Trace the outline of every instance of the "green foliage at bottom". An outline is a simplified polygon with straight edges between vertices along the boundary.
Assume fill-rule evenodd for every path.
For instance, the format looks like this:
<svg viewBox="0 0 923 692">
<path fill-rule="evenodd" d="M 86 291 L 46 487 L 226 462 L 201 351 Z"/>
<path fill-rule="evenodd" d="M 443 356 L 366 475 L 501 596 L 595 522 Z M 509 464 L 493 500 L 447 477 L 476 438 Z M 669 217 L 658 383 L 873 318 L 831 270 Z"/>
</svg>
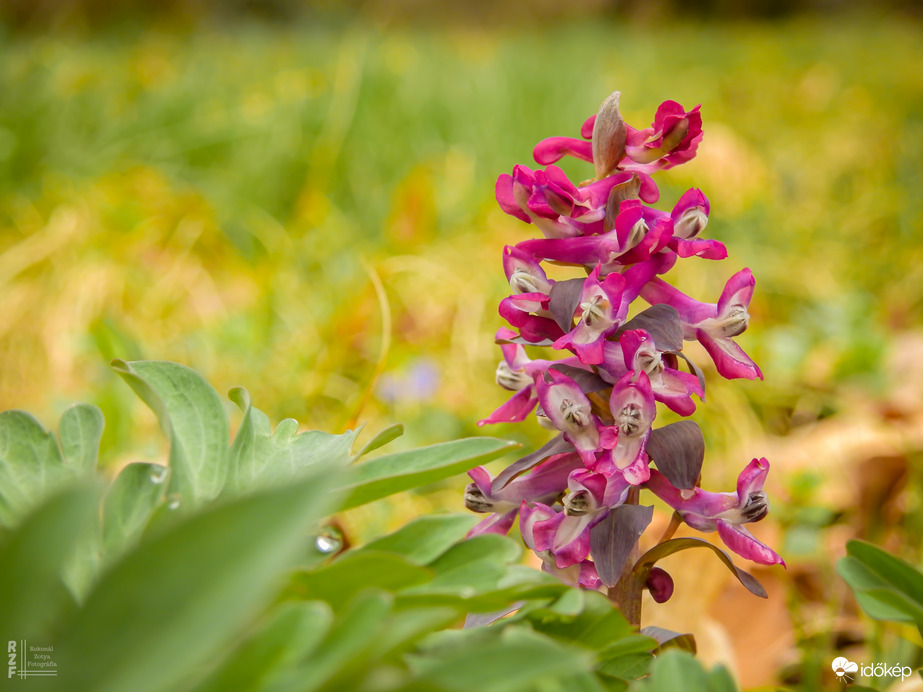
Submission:
<svg viewBox="0 0 923 692">
<path fill-rule="evenodd" d="M 253 408 L 245 389 L 232 392 L 245 417 L 233 443 L 227 439 L 228 421 L 215 391 L 193 371 L 171 362 L 118 363 L 116 369 L 154 410 L 170 443 L 169 464 L 128 463 L 106 490 L 94 473 L 102 419 L 93 408 L 72 408 L 61 422 L 59 439 L 22 411 L 1 415 L 0 478 L 18 481 L 0 489 L 4 502 L 0 543 L 0 634 L 52 650 L 56 674 L 28 680 L 30 690 L 111 692 L 339 692 L 343 690 L 446 692 L 604 692 L 608 690 L 730 692 L 737 688 L 722 668 L 708 674 L 689 655 L 659 652 L 657 641 L 637 633 L 602 594 L 577 590 L 544 573 L 520 565 L 522 548 L 508 537 L 489 534 L 463 540 L 474 521 L 470 515 L 421 516 L 395 532 L 348 551 L 325 539 L 322 523 L 332 513 L 459 473 L 505 453 L 511 443 L 489 438 L 459 440 L 361 462 L 358 458 L 396 436 L 390 429 L 357 454 L 350 453 L 355 434 L 299 433 L 295 421 L 283 421 L 273 432 L 266 416 Z"/>
</svg>

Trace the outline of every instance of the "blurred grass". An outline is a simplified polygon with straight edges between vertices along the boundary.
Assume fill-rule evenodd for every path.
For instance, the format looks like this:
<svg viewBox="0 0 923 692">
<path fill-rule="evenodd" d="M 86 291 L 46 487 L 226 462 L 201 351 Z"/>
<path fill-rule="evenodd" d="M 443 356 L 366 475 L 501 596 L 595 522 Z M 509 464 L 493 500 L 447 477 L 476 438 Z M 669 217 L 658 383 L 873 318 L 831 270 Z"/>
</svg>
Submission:
<svg viewBox="0 0 923 692">
<path fill-rule="evenodd" d="M 903 21 L 862 17 L 829 22 L 801 18 L 783 23 L 689 24 L 655 29 L 587 22 L 534 31 L 387 31 L 359 24 L 337 32 L 308 27 L 281 30 L 252 25 L 189 34 L 112 32 L 89 38 L 63 34 L 7 37 L 0 69 L 0 273 L 5 309 L 0 331 L 0 405 L 44 410 L 103 389 L 110 418 L 126 402 L 105 367 L 110 357 L 170 358 L 191 364 L 222 387 L 245 383 L 271 415 L 295 414 L 321 428 L 336 429 L 352 421 L 381 354 L 381 309 L 363 260 L 379 274 L 390 304 L 394 331 L 383 383 L 360 417 L 420 420 L 410 435 L 429 442 L 475 431 L 471 425 L 503 399 L 493 384 L 495 305 L 504 292 L 499 251 L 532 231 L 494 209 L 492 182 L 518 162 L 529 163 L 532 144 L 549 134 L 572 134 L 608 91 L 620 88 L 627 120 L 643 126 L 663 98 L 703 104 L 707 137 L 695 162 L 660 176 L 665 209 L 686 186 L 700 186 L 713 201 L 711 235 L 728 243 L 732 258 L 721 265 L 690 261 L 676 272 L 681 287 L 713 300 L 727 275 L 745 264 L 759 277 L 753 327 L 744 340 L 768 376 L 767 384 L 732 384 L 780 426 L 806 386 L 822 399 L 848 382 L 883 388 L 887 374 L 879 366 L 890 329 L 917 326 L 921 296 L 920 157 L 923 141 L 920 26 Z M 568 163 L 578 181 L 587 175 L 585 165 Z"/>
<path fill-rule="evenodd" d="M 573 135 L 608 93 L 619 88 L 627 122 L 643 127 L 665 98 L 703 107 L 706 137 L 694 162 L 658 176 L 664 210 L 689 186 L 701 187 L 713 204 L 707 235 L 725 241 L 732 256 L 722 264 L 689 259 L 674 272 L 677 285 L 696 297 L 715 301 L 729 275 L 748 265 L 758 278 L 750 331 L 740 340 L 765 372 L 766 382 L 721 382 L 710 371 L 708 401 L 695 413 L 709 440 L 705 486 L 728 489 L 749 457 L 767 455 L 774 463 L 775 532 L 784 532 L 794 601 L 792 635 L 822 663 L 841 632 L 842 593 L 825 592 L 842 536 L 866 532 L 919 559 L 919 549 L 905 539 L 923 526 L 923 506 L 915 464 L 923 443 L 914 430 L 923 397 L 923 368 L 912 366 L 923 298 L 923 27 L 912 19 L 865 14 L 768 22 L 694 23 L 654 26 L 585 21 L 538 28 L 416 30 L 359 22 L 344 27 L 235 25 L 173 33 L 160 29 L 3 36 L 0 70 L 0 408 L 28 408 L 47 422 L 73 401 L 91 401 L 106 413 L 103 462 L 112 465 L 165 453 L 152 418 L 108 369 L 110 358 L 172 359 L 196 368 L 223 393 L 243 384 L 274 421 L 290 415 L 310 427 L 334 431 L 364 421 L 373 432 L 394 421 L 408 424 L 403 447 L 487 432 L 537 445 L 546 434 L 536 426 L 475 427 L 506 395 L 494 385 L 496 304 L 506 293 L 500 250 L 534 232 L 497 209 L 492 195 L 496 176 L 530 160 L 534 142 L 554 134 Z M 374 505 L 355 524 L 392 525 L 437 506 L 459 504 L 458 485 L 405 499 L 402 507 Z M 882 472 L 875 455 L 905 459 L 885 480 L 908 490 L 899 497 L 857 490 L 855 478 Z M 564 166 L 577 182 L 590 176 L 589 166 L 569 161 Z M 872 521 L 884 501 L 895 502 L 888 526 Z"/>
</svg>

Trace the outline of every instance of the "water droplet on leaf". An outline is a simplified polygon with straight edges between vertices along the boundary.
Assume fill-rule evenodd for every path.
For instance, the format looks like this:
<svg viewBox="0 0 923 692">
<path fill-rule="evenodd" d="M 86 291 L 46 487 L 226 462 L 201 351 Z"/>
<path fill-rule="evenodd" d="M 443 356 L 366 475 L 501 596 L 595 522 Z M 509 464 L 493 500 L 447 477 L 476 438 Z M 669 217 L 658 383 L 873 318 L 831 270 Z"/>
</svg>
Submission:
<svg viewBox="0 0 923 692">
<path fill-rule="evenodd" d="M 334 527 L 325 527 L 320 534 L 316 537 L 315 544 L 318 551 L 324 554 L 331 554 L 335 553 L 341 549 L 343 545 L 342 535 L 338 529 Z"/>
<path fill-rule="evenodd" d="M 168 473 L 168 468 L 165 466 L 160 466 L 154 468 L 151 472 L 149 477 L 149 481 L 154 484 L 160 484 L 164 482 L 167 477 Z"/>
<path fill-rule="evenodd" d="M 181 497 L 178 493 L 174 493 L 167 497 L 167 508 L 174 511 L 179 509 L 181 502 Z"/>
</svg>

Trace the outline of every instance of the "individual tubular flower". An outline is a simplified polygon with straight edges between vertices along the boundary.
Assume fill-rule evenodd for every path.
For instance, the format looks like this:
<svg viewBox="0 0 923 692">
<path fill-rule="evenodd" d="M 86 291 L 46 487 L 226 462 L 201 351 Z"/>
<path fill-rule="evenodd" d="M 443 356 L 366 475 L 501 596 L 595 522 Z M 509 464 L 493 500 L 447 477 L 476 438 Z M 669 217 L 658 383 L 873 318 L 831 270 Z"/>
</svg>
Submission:
<svg viewBox="0 0 923 692">
<path fill-rule="evenodd" d="M 569 473 L 582 465 L 578 455 L 570 453 L 554 455 L 528 473 L 515 478 L 503 487 L 495 489 L 492 477 L 484 467 L 476 467 L 468 472 L 473 482 L 467 486 L 465 493 L 465 504 L 469 510 L 479 513 L 490 513 L 485 519 L 469 531 L 468 537 L 485 533 L 507 534 L 512 525 L 523 501 L 549 503 L 554 502 L 566 486 Z"/>
<path fill-rule="evenodd" d="M 705 532 L 717 531 L 723 542 L 735 553 L 760 564 L 785 564 L 781 557 L 754 537 L 743 524 L 761 521 L 768 514 L 769 506 L 767 495 L 762 489 L 769 470 L 769 462 L 764 458 L 752 460 L 738 476 L 736 493 L 711 493 L 698 488 L 681 490 L 674 487 L 663 474 L 653 470 L 645 486 L 675 510 L 690 527 Z"/>
<path fill-rule="evenodd" d="M 626 139 L 625 152 L 630 162 L 623 161 L 619 166 L 624 169 L 643 171 L 649 173 L 659 170 L 664 170 L 688 161 L 694 158 L 697 148 L 703 137 L 702 122 L 699 105 L 687 112 L 678 102 L 667 100 L 659 106 L 652 126 L 639 131 L 629 126 Z"/>
<path fill-rule="evenodd" d="M 631 485 L 639 485 L 648 479 L 650 472 L 645 446 L 651 433 L 651 427 L 656 414 L 656 405 L 649 378 L 644 371 L 639 373 L 632 371 L 623 376 L 613 388 L 610 398 L 610 409 L 614 422 L 613 426 L 617 433 L 616 445 L 608 445 L 598 457 L 592 469 L 607 476 L 620 475 Z"/>
<path fill-rule="evenodd" d="M 604 504 L 606 485 L 606 476 L 581 469 L 570 474 L 567 485 L 568 493 L 563 500 L 563 511 L 557 512 L 543 503 L 535 502 L 531 507 L 524 501 L 520 510 L 522 533 L 530 532 L 529 539 L 537 552 L 551 551 L 556 568 L 563 569 L 582 562 L 588 558 L 590 553 L 590 530 L 608 514 L 609 507 Z"/>
<path fill-rule="evenodd" d="M 705 396 L 697 376 L 667 366 L 663 361 L 662 353 L 658 351 L 650 334 L 643 330 L 627 330 L 620 335 L 618 344 L 607 344 L 607 356 L 602 367 L 618 365 L 612 361 L 617 357 L 621 358 L 626 371 L 644 372 L 649 378 L 651 389 L 656 400 L 663 403 L 675 412 L 683 416 L 691 415 L 697 407 L 691 396 L 695 393 L 700 399 Z"/>
<path fill-rule="evenodd" d="M 728 251 L 722 242 L 715 240 L 697 238 L 707 224 L 710 211 L 710 204 L 707 198 L 700 190 L 694 188 L 689 190 L 681 196 L 671 213 L 674 230 L 674 235 L 667 246 L 683 258 L 695 256 L 715 260 L 725 259 Z"/>
<path fill-rule="evenodd" d="M 562 432 L 565 440 L 574 446 L 586 464 L 595 463 L 595 452 L 607 441 L 605 435 L 601 436 L 600 432 L 603 428 L 598 419 L 592 412 L 590 401 L 576 382 L 556 369 L 549 369 L 545 375 L 538 377 L 536 383 L 537 395 L 544 415 L 556 429 Z"/>
<path fill-rule="evenodd" d="M 668 304 L 677 309 L 683 325 L 685 339 L 699 341 L 713 359 L 719 373 L 726 378 L 763 379 L 761 371 L 748 355 L 733 341 L 733 337 L 743 333 L 749 324 L 748 308 L 753 294 L 755 280 L 750 269 L 746 268 L 730 277 L 716 305 L 705 303 L 692 299 L 660 279 L 654 278 L 641 289 L 641 296 L 651 304 Z"/>
<path fill-rule="evenodd" d="M 598 265 L 584 282 L 580 297 L 579 307 L 581 314 L 577 325 L 570 331 L 556 340 L 553 345 L 555 349 L 569 348 L 575 352 L 583 364 L 598 364 L 604 361 L 604 345 L 606 338 L 620 326 L 625 317 L 621 310 L 622 304 L 622 294 L 626 282 L 622 275 L 614 273 L 607 275 L 601 282 L 599 278 L 600 269 Z"/>
<path fill-rule="evenodd" d="M 589 558 L 564 568 L 557 567 L 553 553 L 549 550 L 537 550 L 533 535 L 533 530 L 535 523 L 551 519 L 559 513 L 547 505 L 536 503 L 535 507 L 530 507 L 525 501 L 520 511 L 520 527 L 524 543 L 542 559 L 542 570 L 556 576 L 563 582 L 572 586 L 579 586 L 586 589 L 595 590 L 599 588 L 601 583 L 594 563 Z"/>
<path fill-rule="evenodd" d="M 653 202 L 659 198 L 659 191 L 651 178 L 642 172 L 621 172 L 579 187 L 574 185 L 558 166 L 549 166 L 544 170 L 532 170 L 526 166 L 516 165 L 512 175 L 500 175 L 494 190 L 499 205 L 507 213 L 529 223 L 534 223 L 547 238 L 565 238 L 602 232 L 607 202 L 614 187 L 628 183 L 637 176 L 639 185 L 638 194 L 644 201 Z"/>
<path fill-rule="evenodd" d="M 500 343 L 503 357 L 496 369 L 496 382 L 503 388 L 516 393 L 486 418 L 477 422 L 479 427 L 488 424 L 523 421 L 532 411 L 538 402 L 535 387 L 535 378 L 553 365 L 567 365 L 575 367 L 581 367 L 578 357 L 571 357 L 555 361 L 540 359 L 530 359 L 520 344 L 508 343 L 518 335 L 512 330 L 502 328 L 497 331 L 495 338 Z"/>
</svg>

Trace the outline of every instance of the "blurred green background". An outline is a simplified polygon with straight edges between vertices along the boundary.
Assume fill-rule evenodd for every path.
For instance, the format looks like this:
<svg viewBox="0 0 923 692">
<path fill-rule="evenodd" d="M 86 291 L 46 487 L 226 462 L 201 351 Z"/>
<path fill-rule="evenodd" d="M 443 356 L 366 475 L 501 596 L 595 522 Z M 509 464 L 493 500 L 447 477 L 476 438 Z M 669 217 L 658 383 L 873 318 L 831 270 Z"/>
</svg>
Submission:
<svg viewBox="0 0 923 692">
<path fill-rule="evenodd" d="M 688 187 L 701 187 L 713 204 L 707 236 L 726 242 L 731 258 L 718 264 L 690 258 L 675 270 L 672 281 L 697 298 L 714 301 L 728 276 L 748 265 L 758 279 L 750 330 L 740 340 L 767 376 L 764 382 L 720 382 L 710 369 L 708 399 L 694 415 L 707 436 L 706 487 L 730 490 L 739 470 L 755 455 L 771 458 L 774 515 L 757 534 L 783 553 L 790 569 L 759 575 L 776 586 L 769 603 L 728 608 L 737 596 L 718 570 L 685 587 L 699 602 L 672 601 L 667 616 L 720 635 L 700 637 L 704 657 L 728 659 L 745 685 L 785 682 L 823 690 L 835 655 L 919 657 L 916 636 L 863 621 L 832 568 L 848 537 L 863 536 L 919 564 L 923 509 L 919 469 L 923 444 L 923 194 L 923 26 L 911 3 L 798 3 L 660 2 L 479 3 L 468 9 L 415 2 L 162 3 L 7 2 L 0 7 L 0 407 L 29 409 L 47 424 L 74 400 L 98 404 L 108 419 L 101 460 L 110 466 L 165 456 L 153 418 L 109 369 L 109 359 L 169 359 L 194 367 L 222 392 L 243 384 L 273 420 L 294 416 L 307 427 L 336 432 L 365 422 L 367 434 L 401 421 L 408 431 L 395 448 L 487 433 L 540 445 L 547 433 L 534 425 L 475 427 L 506 395 L 494 384 L 496 303 L 508 293 L 499 258 L 503 246 L 534 236 L 535 229 L 501 213 L 493 199 L 495 177 L 531 160 L 532 145 L 548 135 L 572 135 L 610 92 L 619 89 L 626 121 L 643 128 L 665 98 L 702 107 L 706 135 L 695 161 L 657 176 L 664 210 Z M 461 480 L 345 520 L 350 531 L 372 535 L 422 512 L 460 506 Z M 575 182 L 591 176 L 588 164 L 564 163 Z M 769 621 L 757 641 L 743 613 Z M 753 646 L 765 652 L 757 663 L 746 658 Z"/>
</svg>

